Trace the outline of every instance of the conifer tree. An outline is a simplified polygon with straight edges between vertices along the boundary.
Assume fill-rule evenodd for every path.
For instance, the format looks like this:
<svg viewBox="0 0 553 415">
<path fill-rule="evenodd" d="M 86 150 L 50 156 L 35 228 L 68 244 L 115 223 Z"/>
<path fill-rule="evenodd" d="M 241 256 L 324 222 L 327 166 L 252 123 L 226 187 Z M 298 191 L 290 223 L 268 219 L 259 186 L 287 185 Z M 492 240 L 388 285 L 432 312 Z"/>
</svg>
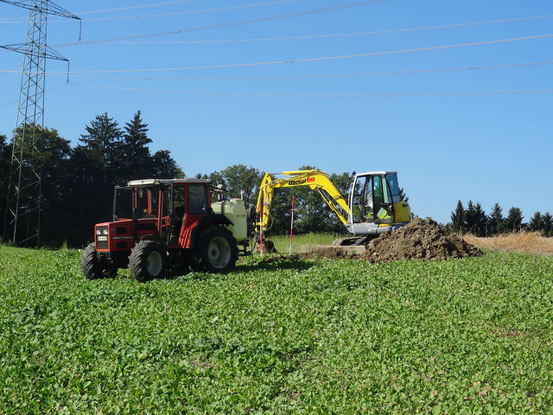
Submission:
<svg viewBox="0 0 553 415">
<path fill-rule="evenodd" d="M 153 172 L 152 159 L 148 145 L 153 142 L 147 135 L 148 129 L 148 125 L 143 122 L 141 118 L 141 111 L 137 111 L 132 120 L 125 125 L 124 130 L 123 141 L 121 146 L 123 166 L 124 166 L 121 176 L 123 182 L 134 179 L 150 177 Z"/>
<path fill-rule="evenodd" d="M 528 225 L 529 230 L 536 232 L 539 232 L 543 230 L 543 222 L 541 213 L 538 211 L 536 211 L 530 221 Z"/>
<path fill-rule="evenodd" d="M 467 208 L 465 211 L 465 230 L 475 235 L 476 235 L 477 217 L 478 213 L 475 206 L 471 200 L 469 200 Z"/>
<path fill-rule="evenodd" d="M 481 237 L 486 236 L 486 229 L 487 217 L 480 203 L 477 203 L 475 207 L 475 223 L 473 231 L 474 234 Z"/>
<path fill-rule="evenodd" d="M 79 140 L 81 144 L 79 147 L 86 151 L 90 157 L 94 158 L 100 162 L 101 166 L 105 169 L 109 169 L 115 166 L 120 155 L 119 148 L 121 144 L 122 132 L 118 125 L 119 123 L 105 113 L 96 117 L 90 124 L 85 127 L 86 134 L 82 134 Z"/>
<path fill-rule="evenodd" d="M 521 209 L 516 207 L 512 207 L 509 211 L 505 223 L 506 230 L 514 232 L 517 232 L 521 230 L 523 217 Z"/>
<path fill-rule="evenodd" d="M 502 209 L 499 204 L 500 203 L 495 203 L 490 214 L 488 222 L 488 235 L 494 235 L 503 232 L 504 223 L 504 219 L 502 213 Z"/>
<path fill-rule="evenodd" d="M 548 237 L 552 237 L 553 235 L 553 219 L 550 213 L 546 211 L 546 213 L 542 215 L 542 221 L 543 235 Z"/>
<path fill-rule="evenodd" d="M 465 210 L 461 201 L 459 199 L 456 209 L 452 212 L 451 216 L 451 220 L 452 224 L 451 225 L 454 232 L 463 233 L 465 230 Z"/>
</svg>

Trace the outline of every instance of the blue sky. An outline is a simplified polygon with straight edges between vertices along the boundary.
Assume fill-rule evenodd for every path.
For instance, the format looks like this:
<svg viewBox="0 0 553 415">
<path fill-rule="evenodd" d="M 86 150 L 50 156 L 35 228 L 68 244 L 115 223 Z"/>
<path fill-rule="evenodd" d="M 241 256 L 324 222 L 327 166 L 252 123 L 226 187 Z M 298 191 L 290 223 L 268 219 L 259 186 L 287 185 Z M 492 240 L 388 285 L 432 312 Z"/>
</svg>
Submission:
<svg viewBox="0 0 553 415">
<path fill-rule="evenodd" d="M 64 63 L 48 62 L 45 124 L 76 144 L 86 124 L 104 111 L 124 125 L 138 109 L 149 126 L 154 149 L 169 149 L 186 174 L 206 173 L 240 163 L 273 173 L 311 164 L 327 172 L 397 170 L 415 213 L 446 223 L 458 200 L 480 202 L 487 212 L 498 201 L 506 213 L 511 206 L 521 207 L 527 221 L 536 210 L 553 212 L 553 193 L 549 191 L 553 174 L 553 138 L 551 108 L 553 92 L 553 28 L 553 3 L 541 0 L 468 0 L 460 2 L 391 0 L 330 11 L 224 27 L 101 43 L 88 42 L 244 21 L 354 3 L 347 0 L 280 0 L 109 1 L 86 2 L 58 0 L 58 4 L 83 18 L 83 43 L 78 45 L 78 24 L 51 16 L 48 29 L 48 44 L 71 61 L 70 85 L 65 84 Z M 10 135 L 15 125 L 22 55 L 0 50 L 0 133 Z M 26 34 L 25 11 L 0 2 L 0 44 L 23 43 Z M 331 59 L 298 62 L 197 69 L 203 67 L 327 58 Z M 400 30 L 433 27 L 427 30 Z M 375 55 L 342 58 L 349 55 Z M 357 35 L 325 37 L 320 35 Z"/>
</svg>

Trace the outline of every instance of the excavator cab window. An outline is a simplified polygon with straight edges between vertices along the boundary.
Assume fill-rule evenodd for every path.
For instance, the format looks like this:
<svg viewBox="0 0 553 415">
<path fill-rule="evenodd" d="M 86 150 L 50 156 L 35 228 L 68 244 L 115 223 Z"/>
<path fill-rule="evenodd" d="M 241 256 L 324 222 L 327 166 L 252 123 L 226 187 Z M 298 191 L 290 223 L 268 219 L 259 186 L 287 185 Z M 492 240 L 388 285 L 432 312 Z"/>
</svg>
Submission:
<svg viewBox="0 0 553 415">
<path fill-rule="evenodd" d="M 392 196 L 393 203 L 397 203 L 401 201 L 400 191 L 398 183 L 397 174 L 398 173 L 390 173 L 386 174 L 386 179 L 389 185 Z"/>
<path fill-rule="evenodd" d="M 367 175 L 357 177 L 353 190 L 352 211 L 354 223 L 361 223 L 372 222 L 380 224 L 384 224 L 393 223 L 394 219 L 393 214 L 394 192 L 393 189 L 397 187 L 397 178 L 395 184 L 390 184 L 386 176 L 382 175 Z"/>
<path fill-rule="evenodd" d="M 379 176 L 373 176 L 373 213 L 372 220 L 376 223 L 386 224 L 393 223 L 393 198 L 389 183 L 385 176 Z"/>
<path fill-rule="evenodd" d="M 362 176 L 357 178 L 353 190 L 353 203 L 352 210 L 354 222 L 357 223 L 367 222 L 373 216 L 373 180 L 372 176 Z"/>
</svg>

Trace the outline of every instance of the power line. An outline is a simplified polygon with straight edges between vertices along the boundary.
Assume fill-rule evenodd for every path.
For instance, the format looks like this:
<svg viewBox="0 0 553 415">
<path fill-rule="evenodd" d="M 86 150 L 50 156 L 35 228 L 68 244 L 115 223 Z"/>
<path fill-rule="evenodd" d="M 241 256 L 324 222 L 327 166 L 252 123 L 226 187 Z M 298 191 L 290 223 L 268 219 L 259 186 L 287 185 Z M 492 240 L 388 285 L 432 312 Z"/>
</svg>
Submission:
<svg viewBox="0 0 553 415">
<path fill-rule="evenodd" d="M 207 13 L 253 8 L 277 5 L 296 3 L 305 0 L 281 0 L 277 1 L 260 3 L 243 5 L 232 6 L 217 8 L 183 11 L 164 13 L 140 15 L 129 16 L 111 17 L 88 19 L 83 19 L 84 22 L 115 21 L 138 19 L 142 19 L 183 15 L 187 15 Z M 24 21 L 0 21 L 0 23 L 24 23 Z M 49 23 L 61 23 L 66 22 L 66 20 L 54 20 Z"/>
<path fill-rule="evenodd" d="M 153 72 L 163 72 L 188 70 L 211 69 L 237 68 L 242 67 L 264 66 L 282 64 L 301 63 L 318 62 L 336 60 L 351 59 L 363 57 L 381 56 L 408 53 L 412 53 L 421 52 L 477 46 L 508 43 L 528 40 L 545 39 L 553 37 L 553 34 L 539 35 L 505 39 L 458 44 L 455 44 L 398 50 L 375 52 L 327 57 L 309 58 L 291 59 L 283 60 L 245 63 L 197 66 L 158 68 L 132 69 L 106 70 L 91 70 L 71 71 L 75 74 L 114 73 Z M 52 72 L 49 74 L 55 74 L 59 72 Z"/>
<path fill-rule="evenodd" d="M 88 11 L 78 12 L 79 15 L 87 15 L 92 14 L 107 13 L 139 9 L 157 7 L 171 5 L 195 2 L 199 0 L 173 0 L 171 1 L 145 4 L 141 5 L 137 5 L 124 7 L 107 9 L 93 10 Z"/>
<path fill-rule="evenodd" d="M 386 2 L 389 0 L 364 0 L 364 1 L 348 3 L 329 7 L 301 11 L 271 16 L 231 22 L 189 28 L 179 29 L 169 31 L 135 35 L 113 38 L 63 44 L 55 45 L 59 47 L 65 47 L 83 45 L 105 43 L 111 43 L 128 40 L 168 35 L 206 30 L 223 28 L 275 20 L 302 16 L 319 13 L 328 12 L 378 3 Z"/>
<path fill-rule="evenodd" d="M 553 61 L 544 61 L 542 62 L 535 62 L 511 64 L 493 65 L 483 65 L 447 68 L 421 69 L 397 71 L 368 72 L 362 73 L 345 73 L 323 74 L 291 75 L 246 76 L 232 77 L 156 77 L 158 78 L 146 77 L 102 76 L 78 75 L 73 75 L 74 78 L 88 79 L 108 79 L 121 80 L 144 81 L 176 81 L 180 80 L 195 81 L 232 81 L 255 80 L 280 80 L 303 79 L 313 79 L 380 76 L 386 76 L 416 74 L 484 70 L 519 68 L 537 66 L 553 65 Z M 0 73 L 10 73 L 10 71 L 0 69 Z M 54 75 L 65 76 L 62 74 L 51 74 L 48 75 Z"/>
<path fill-rule="evenodd" d="M 195 2 L 199 0 L 174 0 L 158 3 L 154 3 L 139 5 L 116 8 L 84 11 L 82 12 L 77 12 L 77 14 L 82 15 L 105 13 L 124 11 L 136 9 L 139 9 L 172 5 L 186 3 Z M 5 20 L 24 20 L 28 18 L 22 16 L 20 17 L 5 18 Z"/>
<path fill-rule="evenodd" d="M 275 41 L 300 40 L 347 37 L 376 35 L 385 34 L 409 32 L 455 28 L 459 28 L 493 24 L 510 23 L 543 19 L 549 19 L 553 18 L 553 14 L 544 15 L 488 21 L 442 25 L 422 27 L 392 29 L 376 31 L 347 33 L 297 36 L 290 36 L 266 38 L 238 39 L 202 40 L 170 41 L 118 41 L 113 43 L 124 44 L 138 44 L 142 45 L 147 44 L 198 44 L 221 43 L 243 43 L 252 42 Z"/>
<path fill-rule="evenodd" d="M 385 97 L 427 97 L 450 96 L 464 96 L 487 95 L 513 95 L 536 94 L 553 94 L 553 89 L 527 90 L 495 91 L 446 92 L 426 93 L 389 93 L 327 94 L 300 94 L 270 93 L 244 93 L 222 92 L 196 91 L 187 91 L 165 90 L 154 89 L 132 88 L 113 86 L 90 84 L 81 84 L 69 83 L 73 86 L 108 89 L 123 91 L 128 91 L 154 93 L 185 95 L 231 96 L 250 97 L 287 97 L 310 98 L 340 98 Z"/>
<path fill-rule="evenodd" d="M 304 0 L 281 0 L 270 2 L 232 6 L 217 8 L 197 10 L 182 11 L 167 13 L 143 15 L 126 16 L 90 19 L 84 19 L 88 22 L 107 21 L 115 21 L 137 19 L 141 19 L 173 16 L 198 14 L 245 9 L 285 4 L 296 3 Z"/>
</svg>

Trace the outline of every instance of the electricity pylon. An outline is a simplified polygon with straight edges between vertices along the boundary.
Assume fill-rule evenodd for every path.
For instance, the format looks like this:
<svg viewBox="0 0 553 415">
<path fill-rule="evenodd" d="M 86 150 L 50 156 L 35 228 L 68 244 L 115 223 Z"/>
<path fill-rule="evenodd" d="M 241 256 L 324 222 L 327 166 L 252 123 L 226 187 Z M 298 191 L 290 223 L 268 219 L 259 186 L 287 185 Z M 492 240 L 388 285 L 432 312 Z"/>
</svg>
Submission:
<svg viewBox="0 0 553 415">
<path fill-rule="evenodd" d="M 14 245 L 23 246 L 40 246 L 41 190 L 41 136 L 44 125 L 44 103 L 46 60 L 50 59 L 68 62 L 66 58 L 47 46 L 47 15 L 55 15 L 80 20 L 78 17 L 48 0 L 26 0 L 20 1 L 0 0 L 0 2 L 9 4 L 29 10 L 26 43 L 0 46 L 2 48 L 20 53 L 24 55 L 16 128 L 12 144 L 12 152 L 3 233 L 4 239 Z"/>
</svg>

